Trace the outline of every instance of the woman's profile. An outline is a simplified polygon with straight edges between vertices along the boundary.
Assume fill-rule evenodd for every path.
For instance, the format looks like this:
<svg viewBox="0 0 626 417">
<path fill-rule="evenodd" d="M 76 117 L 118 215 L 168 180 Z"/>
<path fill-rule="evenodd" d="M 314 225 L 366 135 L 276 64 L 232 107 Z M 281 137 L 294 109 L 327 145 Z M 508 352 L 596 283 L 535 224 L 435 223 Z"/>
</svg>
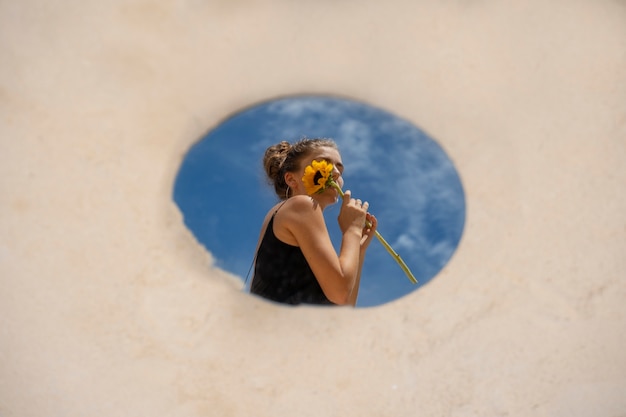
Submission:
<svg viewBox="0 0 626 417">
<path fill-rule="evenodd" d="M 361 272 L 366 251 L 375 233 L 377 225 L 376 218 L 367 212 L 369 204 L 352 198 L 350 191 L 346 191 L 342 199 L 338 222 L 342 234 L 341 245 L 338 254 L 332 244 L 322 212 L 327 207 L 339 201 L 339 192 L 331 187 L 310 196 L 303 181 L 304 169 L 314 161 L 325 161 L 333 165 L 332 177 L 339 186 L 343 185 L 342 173 L 344 168 L 338 148 L 333 140 L 319 139 L 301 139 L 294 143 L 284 141 L 266 148 L 263 160 L 264 170 L 280 201 L 269 210 L 262 225 L 254 263 L 254 272 L 249 292 L 273 301 L 288 304 L 355 305 L 358 295 Z"/>
</svg>

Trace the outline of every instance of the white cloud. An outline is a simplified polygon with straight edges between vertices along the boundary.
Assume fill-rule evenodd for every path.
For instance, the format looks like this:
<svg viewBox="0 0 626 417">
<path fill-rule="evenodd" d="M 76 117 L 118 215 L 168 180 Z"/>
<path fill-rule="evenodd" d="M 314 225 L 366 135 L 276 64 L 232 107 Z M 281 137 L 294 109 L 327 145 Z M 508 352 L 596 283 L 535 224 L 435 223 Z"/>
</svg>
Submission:
<svg viewBox="0 0 626 417">
<path fill-rule="evenodd" d="M 296 98 L 294 99 L 290 99 L 275 101 L 271 103 L 267 106 L 267 112 L 283 116 L 287 116 L 295 118 L 311 112 L 317 112 L 325 110 L 325 106 L 323 101 L 304 98 Z"/>
<path fill-rule="evenodd" d="M 313 114 L 323 114 L 327 120 L 336 121 L 346 116 L 348 112 L 352 111 L 357 108 L 358 104 L 336 99 L 315 97 L 296 97 L 277 101 L 270 103 L 267 107 L 267 112 L 272 114 L 294 118 L 299 118 L 303 116 L 309 116 Z"/>
<path fill-rule="evenodd" d="M 347 119 L 342 122 L 339 127 L 339 131 L 335 139 L 341 144 L 340 149 L 344 163 L 347 166 L 351 173 L 355 173 L 365 169 L 369 169 L 372 163 L 372 130 L 367 124 L 355 119 Z"/>
<path fill-rule="evenodd" d="M 391 246 L 396 250 L 406 250 L 407 252 L 411 252 L 415 249 L 416 243 L 414 239 L 410 237 L 410 235 L 406 233 L 402 233 Z"/>
</svg>

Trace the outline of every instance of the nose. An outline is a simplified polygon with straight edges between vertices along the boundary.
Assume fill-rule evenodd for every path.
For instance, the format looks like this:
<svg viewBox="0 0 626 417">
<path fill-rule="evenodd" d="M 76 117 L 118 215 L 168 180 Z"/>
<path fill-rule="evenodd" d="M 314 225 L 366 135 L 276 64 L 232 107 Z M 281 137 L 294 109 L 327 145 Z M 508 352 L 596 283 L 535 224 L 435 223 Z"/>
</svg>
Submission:
<svg viewBox="0 0 626 417">
<path fill-rule="evenodd" d="M 335 180 L 341 176 L 341 172 L 335 167 L 337 166 L 333 166 L 332 175 Z"/>
</svg>

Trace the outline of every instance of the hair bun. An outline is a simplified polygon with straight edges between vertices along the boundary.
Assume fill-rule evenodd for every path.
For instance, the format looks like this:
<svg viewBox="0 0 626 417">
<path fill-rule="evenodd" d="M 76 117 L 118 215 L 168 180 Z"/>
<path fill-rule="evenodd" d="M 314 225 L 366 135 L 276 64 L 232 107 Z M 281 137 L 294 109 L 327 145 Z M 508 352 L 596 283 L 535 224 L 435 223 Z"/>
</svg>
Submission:
<svg viewBox="0 0 626 417">
<path fill-rule="evenodd" d="M 280 143 L 273 145 L 266 149 L 263 161 L 265 171 L 270 181 L 275 182 L 281 173 L 281 168 L 292 146 L 288 141 L 281 141 Z"/>
</svg>

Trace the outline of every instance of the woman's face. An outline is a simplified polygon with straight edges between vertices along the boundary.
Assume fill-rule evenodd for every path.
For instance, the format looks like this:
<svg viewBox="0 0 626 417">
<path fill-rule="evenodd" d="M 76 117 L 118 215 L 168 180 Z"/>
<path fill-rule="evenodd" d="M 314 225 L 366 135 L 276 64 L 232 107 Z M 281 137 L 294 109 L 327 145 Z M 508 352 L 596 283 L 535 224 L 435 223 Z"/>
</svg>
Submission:
<svg viewBox="0 0 626 417">
<path fill-rule="evenodd" d="M 325 160 L 333 165 L 333 169 L 332 176 L 336 183 L 341 187 L 343 187 L 343 182 L 342 175 L 344 168 L 339 151 L 332 147 L 321 147 L 316 149 L 309 155 L 302 160 L 298 175 L 296 175 L 298 183 L 299 193 L 306 194 L 305 188 L 301 178 L 304 174 L 305 168 L 312 163 L 313 160 L 318 161 Z M 335 189 L 331 187 L 318 194 L 312 196 L 322 207 L 337 202 L 339 197 L 338 193 Z"/>
</svg>

